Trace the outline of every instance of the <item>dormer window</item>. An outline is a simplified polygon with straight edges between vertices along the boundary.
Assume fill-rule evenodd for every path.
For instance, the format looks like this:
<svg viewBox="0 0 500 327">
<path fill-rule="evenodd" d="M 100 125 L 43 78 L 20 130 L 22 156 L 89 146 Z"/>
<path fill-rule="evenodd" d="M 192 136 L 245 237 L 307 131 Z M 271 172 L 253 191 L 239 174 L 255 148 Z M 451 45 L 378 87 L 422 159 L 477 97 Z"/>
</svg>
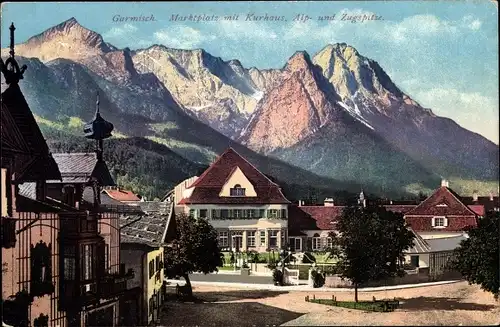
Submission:
<svg viewBox="0 0 500 327">
<path fill-rule="evenodd" d="M 233 188 L 230 189 L 230 196 L 245 196 L 245 188 L 242 188 L 240 184 L 236 184 Z"/>
<path fill-rule="evenodd" d="M 448 222 L 446 217 L 437 216 L 432 218 L 432 226 L 435 228 L 444 228 L 448 226 Z"/>
</svg>

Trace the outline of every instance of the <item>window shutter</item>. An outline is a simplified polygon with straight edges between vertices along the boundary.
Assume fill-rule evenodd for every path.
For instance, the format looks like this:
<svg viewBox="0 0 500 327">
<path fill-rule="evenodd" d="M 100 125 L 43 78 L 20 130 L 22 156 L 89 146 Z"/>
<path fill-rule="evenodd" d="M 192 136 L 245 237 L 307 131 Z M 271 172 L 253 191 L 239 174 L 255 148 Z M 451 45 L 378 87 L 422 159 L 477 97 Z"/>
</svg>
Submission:
<svg viewBox="0 0 500 327">
<path fill-rule="evenodd" d="M 287 218 L 286 215 L 286 209 L 282 209 L 281 212 L 281 218 L 286 219 Z"/>
<path fill-rule="evenodd" d="M 432 227 L 435 227 L 435 218 L 432 218 Z"/>
<path fill-rule="evenodd" d="M 448 220 L 445 216 L 444 221 L 444 226 L 447 227 L 448 225 Z"/>
</svg>

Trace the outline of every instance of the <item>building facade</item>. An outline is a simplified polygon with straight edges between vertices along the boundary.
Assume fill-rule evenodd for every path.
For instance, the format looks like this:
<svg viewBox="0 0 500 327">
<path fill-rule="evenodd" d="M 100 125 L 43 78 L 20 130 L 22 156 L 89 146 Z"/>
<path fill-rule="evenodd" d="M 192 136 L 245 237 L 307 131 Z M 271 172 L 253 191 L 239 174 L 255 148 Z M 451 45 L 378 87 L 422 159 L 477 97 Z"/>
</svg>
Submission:
<svg viewBox="0 0 500 327">
<path fill-rule="evenodd" d="M 158 320 L 165 293 L 164 272 L 164 249 L 175 237 L 175 215 L 172 204 L 167 215 L 163 215 L 158 212 L 145 214 L 126 215 L 121 218 L 121 261 L 136 272 L 133 279 L 128 280 L 127 286 L 129 297 L 123 299 L 122 309 L 123 325 L 127 326 L 142 325 L 148 325 Z"/>
<path fill-rule="evenodd" d="M 102 140 L 111 135 L 112 124 L 104 121 L 97 110 L 95 118 L 86 128 L 86 136 L 97 141 L 97 149 L 94 157 L 97 162 L 90 173 L 73 169 L 82 163 L 80 159 L 70 155 L 55 156 L 51 154 L 31 111 L 18 85 L 25 68 L 19 68 L 14 58 L 14 25 L 11 29 L 11 55 L 5 64 L 1 60 L 2 72 L 9 87 L 2 93 L 2 256 L 2 324 L 10 326 L 117 326 L 119 313 L 117 303 L 132 273 L 119 264 L 119 243 L 116 214 L 101 209 L 100 202 L 100 190 L 105 182 L 102 177 L 109 172 L 102 158 Z M 85 189 L 91 194 L 89 202 L 84 200 Z M 64 157 L 64 163 L 54 159 Z"/>
<path fill-rule="evenodd" d="M 269 249 L 278 249 L 286 244 L 288 228 L 288 208 L 289 202 L 282 193 L 280 187 L 268 178 L 233 149 L 229 147 L 201 176 L 182 182 L 174 192 L 174 200 L 178 208 L 177 212 L 181 212 L 195 217 L 207 218 L 218 233 L 220 246 L 223 250 L 240 251 L 253 251 L 263 252 Z"/>
</svg>

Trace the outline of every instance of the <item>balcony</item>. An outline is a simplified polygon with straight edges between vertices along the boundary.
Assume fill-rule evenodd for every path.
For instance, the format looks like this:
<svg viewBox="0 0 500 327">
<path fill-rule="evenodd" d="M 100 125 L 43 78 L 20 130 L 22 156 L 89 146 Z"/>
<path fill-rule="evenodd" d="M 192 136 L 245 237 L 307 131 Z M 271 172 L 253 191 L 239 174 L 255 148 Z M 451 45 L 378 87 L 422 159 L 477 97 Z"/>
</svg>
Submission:
<svg viewBox="0 0 500 327">
<path fill-rule="evenodd" d="M 122 295 L 127 289 L 127 281 L 135 276 L 132 269 L 125 270 L 125 265 L 121 264 L 119 273 L 106 274 L 101 278 L 97 280 L 81 281 L 71 281 L 65 280 L 61 288 L 60 307 L 64 310 L 76 310 L 82 307 L 98 303 L 102 300 L 108 299 Z"/>
</svg>

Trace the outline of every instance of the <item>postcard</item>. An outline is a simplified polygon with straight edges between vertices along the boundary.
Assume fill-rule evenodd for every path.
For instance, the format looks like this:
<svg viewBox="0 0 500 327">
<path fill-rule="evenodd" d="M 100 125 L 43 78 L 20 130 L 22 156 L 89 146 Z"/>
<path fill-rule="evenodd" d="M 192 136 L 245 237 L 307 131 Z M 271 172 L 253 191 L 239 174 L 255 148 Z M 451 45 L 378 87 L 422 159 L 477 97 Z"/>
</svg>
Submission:
<svg viewBox="0 0 500 327">
<path fill-rule="evenodd" d="M 245 284 L 253 273 L 255 286 L 271 282 L 281 251 L 300 253 L 293 258 L 305 263 L 304 253 L 324 253 L 336 243 L 330 234 L 345 207 L 377 205 L 401 215 L 419 241 L 419 248 L 406 252 L 409 276 L 427 267 L 426 282 L 445 272 L 437 268 L 438 253 L 454 250 L 468 236 L 464 228 L 478 225 L 478 218 L 499 210 L 499 180 L 498 3 L 494 1 L 452 1 L 117 2 L 1 3 L 2 109 L 2 203 L 2 225 L 8 232 L 3 262 L 3 299 L 25 291 L 29 310 L 11 313 L 4 326 L 21 326 L 216 325 L 258 325 L 328 321 L 334 324 L 350 324 L 362 318 L 338 320 L 316 312 L 298 291 L 268 301 L 280 303 L 268 308 L 259 298 L 274 298 L 261 288 L 254 303 L 239 307 L 235 301 L 246 295 L 213 295 L 222 282 Z M 206 268 L 188 269 L 186 283 L 207 282 L 206 298 L 189 309 L 185 304 L 168 304 L 167 287 L 167 243 L 172 245 L 184 218 L 174 219 L 180 212 L 187 217 L 208 219 L 229 270 L 214 274 L 188 275 Z M 454 315 L 437 306 L 434 324 L 458 324 L 460 319 L 489 325 L 495 315 L 489 309 L 474 317 Z M 297 265 L 282 273 L 293 286 L 313 277 Z M 102 243 L 58 243 L 89 234 L 102 235 Z M 100 292 L 99 265 L 105 270 L 110 291 Z M 207 305 L 211 300 L 228 302 L 229 308 L 211 312 Z M 327 285 L 346 286 L 340 280 L 326 280 Z M 475 306 L 489 306 L 481 296 Z M 258 269 L 258 254 L 266 258 Z M 183 294 L 183 286 L 177 286 L 176 295 Z M 78 305 L 67 305 L 73 296 Z M 81 294 L 93 294 L 92 302 Z M 316 254 L 315 262 L 326 259 Z"/>
</svg>

